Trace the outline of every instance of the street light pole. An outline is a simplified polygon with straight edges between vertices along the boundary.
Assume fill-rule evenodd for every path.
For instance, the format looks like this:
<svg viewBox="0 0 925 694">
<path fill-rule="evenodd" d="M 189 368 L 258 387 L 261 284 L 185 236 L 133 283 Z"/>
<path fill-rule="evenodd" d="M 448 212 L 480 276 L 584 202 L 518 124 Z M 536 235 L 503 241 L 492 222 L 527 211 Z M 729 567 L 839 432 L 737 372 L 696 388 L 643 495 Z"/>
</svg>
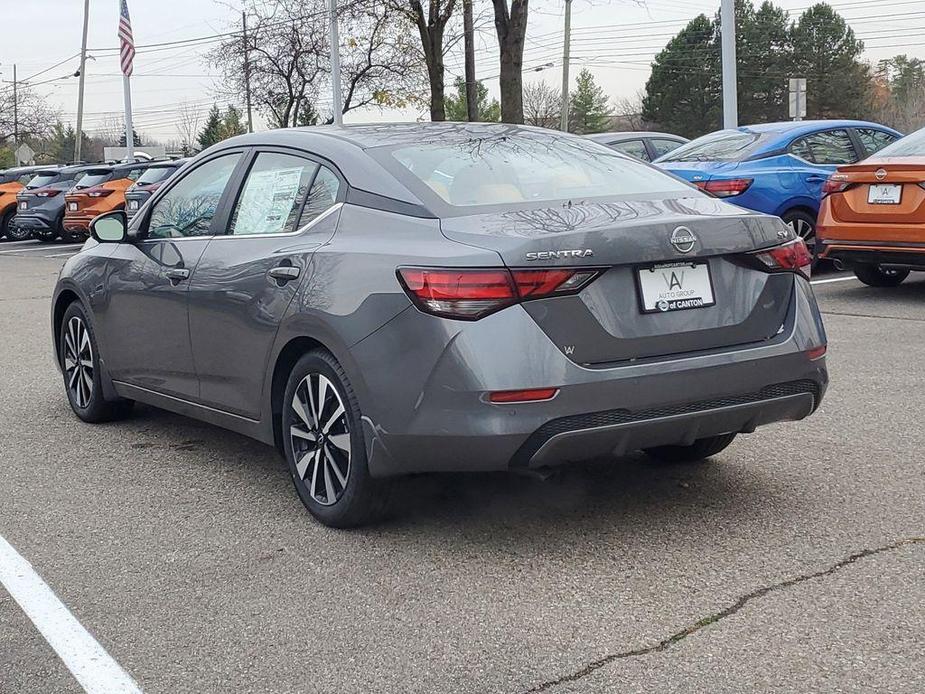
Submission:
<svg viewBox="0 0 925 694">
<path fill-rule="evenodd" d="M 721 11 L 722 78 L 723 90 L 723 118 L 724 128 L 729 129 L 738 127 L 737 104 L 736 49 L 736 30 L 735 7 L 734 0 L 722 0 Z"/>
<path fill-rule="evenodd" d="M 343 126 L 342 109 L 343 107 L 342 98 L 340 68 L 339 45 L 339 37 L 336 0 L 330 0 L 330 45 L 332 80 L 332 94 L 333 102 L 332 106 L 333 114 L 333 122 L 335 126 Z"/>
<path fill-rule="evenodd" d="M 562 70 L 562 86 L 560 108 L 560 130 L 564 131 L 568 131 L 569 86 L 569 76 L 571 16 L 571 8 L 572 0 L 565 0 L 564 31 L 563 61 Z"/>
<path fill-rule="evenodd" d="M 13 65 L 13 100 L 14 122 L 14 134 L 13 138 L 14 146 L 18 146 L 19 142 L 18 117 L 18 95 L 17 72 L 17 67 L 15 63 Z"/>
<path fill-rule="evenodd" d="M 88 26 L 89 0 L 85 0 L 84 5 L 83 30 L 80 56 L 79 77 L 78 97 L 77 116 L 77 131 L 74 155 L 74 161 L 81 161 L 82 139 L 82 133 L 84 102 L 84 92 Z"/>
</svg>

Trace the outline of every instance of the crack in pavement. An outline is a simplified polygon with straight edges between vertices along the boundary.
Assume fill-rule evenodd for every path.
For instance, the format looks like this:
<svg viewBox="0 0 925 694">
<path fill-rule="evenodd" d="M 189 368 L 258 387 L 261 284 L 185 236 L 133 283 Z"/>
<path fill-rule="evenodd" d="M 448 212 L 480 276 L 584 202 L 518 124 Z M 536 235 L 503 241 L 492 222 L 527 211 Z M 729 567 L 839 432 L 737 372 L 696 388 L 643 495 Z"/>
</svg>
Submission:
<svg viewBox="0 0 925 694">
<path fill-rule="evenodd" d="M 897 320 L 917 322 L 925 322 L 925 319 L 920 318 L 897 316 L 893 316 L 870 314 L 866 314 L 850 312 L 843 312 L 826 310 L 820 312 L 824 315 L 830 315 L 879 319 Z"/>
<path fill-rule="evenodd" d="M 862 559 L 898 549 L 905 546 L 925 543 L 925 537 L 913 537 L 899 540 L 891 544 L 875 548 L 862 550 L 839 561 L 826 569 L 796 577 L 757 589 L 740 597 L 732 604 L 718 612 L 712 614 L 652 645 L 628 651 L 607 655 L 586 665 L 582 669 L 556 679 L 547 681 L 526 690 L 523 694 L 536 694 L 560 685 L 577 681 L 618 660 L 648 655 L 654 653 L 662 652 L 708 626 L 735 614 L 752 601 L 774 592 L 786 589 L 807 581 L 829 576 Z"/>
</svg>

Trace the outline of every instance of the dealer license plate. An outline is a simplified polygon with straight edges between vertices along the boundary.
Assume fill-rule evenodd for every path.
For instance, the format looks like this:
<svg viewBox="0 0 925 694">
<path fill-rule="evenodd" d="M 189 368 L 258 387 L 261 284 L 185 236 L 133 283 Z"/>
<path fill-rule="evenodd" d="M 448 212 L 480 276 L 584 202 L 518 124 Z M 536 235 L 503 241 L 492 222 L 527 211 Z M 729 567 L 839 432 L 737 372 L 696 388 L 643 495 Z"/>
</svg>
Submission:
<svg viewBox="0 0 925 694">
<path fill-rule="evenodd" d="M 889 184 L 872 184 L 869 186 L 868 201 L 869 204 L 901 204 L 902 186 Z"/>
<path fill-rule="evenodd" d="M 708 263 L 669 263 L 637 269 L 641 304 L 644 313 L 666 312 L 715 306 L 715 301 Z"/>
</svg>

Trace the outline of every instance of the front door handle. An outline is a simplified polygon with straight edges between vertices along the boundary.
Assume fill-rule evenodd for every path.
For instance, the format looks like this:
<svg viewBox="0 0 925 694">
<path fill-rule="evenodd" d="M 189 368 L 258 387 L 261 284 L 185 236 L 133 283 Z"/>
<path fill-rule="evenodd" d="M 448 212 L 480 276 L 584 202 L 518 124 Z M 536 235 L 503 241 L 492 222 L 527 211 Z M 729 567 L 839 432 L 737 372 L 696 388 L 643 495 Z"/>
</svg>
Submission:
<svg viewBox="0 0 925 694">
<path fill-rule="evenodd" d="M 807 181 L 815 183 L 820 182 L 827 180 L 826 176 L 815 174 L 811 174 L 813 175 L 808 176 Z"/>
<path fill-rule="evenodd" d="M 268 275 L 275 280 L 281 285 L 286 283 L 299 277 L 300 273 L 300 268 L 294 266 L 286 265 L 284 266 L 278 266 L 269 270 Z"/>
<path fill-rule="evenodd" d="M 166 271 L 165 273 L 171 283 L 175 285 L 184 280 L 188 279 L 190 275 L 190 271 L 185 268 L 173 268 Z"/>
</svg>

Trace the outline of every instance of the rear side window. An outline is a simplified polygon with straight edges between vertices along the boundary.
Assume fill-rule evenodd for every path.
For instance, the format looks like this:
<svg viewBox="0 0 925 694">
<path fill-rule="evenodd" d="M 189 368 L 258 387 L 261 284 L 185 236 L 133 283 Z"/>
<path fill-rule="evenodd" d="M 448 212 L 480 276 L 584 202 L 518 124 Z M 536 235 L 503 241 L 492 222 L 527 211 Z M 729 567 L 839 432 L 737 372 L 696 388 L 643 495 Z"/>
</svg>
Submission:
<svg viewBox="0 0 925 694">
<path fill-rule="evenodd" d="M 648 152 L 642 140 L 628 140 L 609 143 L 610 147 L 615 150 L 641 160 L 649 161 Z"/>
<path fill-rule="evenodd" d="M 193 170 L 179 181 L 154 205 L 148 223 L 148 237 L 156 239 L 211 235 L 212 222 L 225 189 L 241 156 L 240 152 L 222 156 L 204 163 Z"/>
<path fill-rule="evenodd" d="M 809 162 L 824 165 L 835 165 L 850 164 L 856 162 L 858 158 L 851 140 L 846 130 L 834 130 L 810 134 L 794 141 L 790 149 L 791 153 Z"/>
<path fill-rule="evenodd" d="M 307 200 L 299 220 L 300 228 L 311 222 L 336 203 L 340 185 L 339 180 L 335 174 L 325 166 L 321 166 L 313 183 Z"/>
<path fill-rule="evenodd" d="M 28 184 L 28 182 L 32 180 L 34 174 L 22 174 L 17 180 L 19 184 L 24 186 Z"/>
<path fill-rule="evenodd" d="M 132 169 L 125 173 L 120 174 L 120 178 L 126 178 L 135 182 L 145 170 L 145 168 L 135 168 L 137 169 Z"/>
<path fill-rule="evenodd" d="M 287 233 L 294 231 L 309 187 L 318 165 L 310 160 L 287 154 L 263 152 L 258 155 L 248 175 L 232 217 L 229 233 L 235 235 L 253 235 Z"/>
<path fill-rule="evenodd" d="M 856 128 L 855 131 L 861 143 L 868 155 L 877 152 L 896 141 L 897 137 L 887 132 L 870 128 Z"/>
<path fill-rule="evenodd" d="M 742 161 L 755 151 L 768 139 L 773 138 L 773 134 L 760 134 L 745 130 L 722 130 L 703 136 L 672 150 L 670 161 Z"/>
<path fill-rule="evenodd" d="M 656 159 L 676 150 L 685 143 L 667 139 L 654 138 L 649 141 L 655 152 Z"/>
</svg>

